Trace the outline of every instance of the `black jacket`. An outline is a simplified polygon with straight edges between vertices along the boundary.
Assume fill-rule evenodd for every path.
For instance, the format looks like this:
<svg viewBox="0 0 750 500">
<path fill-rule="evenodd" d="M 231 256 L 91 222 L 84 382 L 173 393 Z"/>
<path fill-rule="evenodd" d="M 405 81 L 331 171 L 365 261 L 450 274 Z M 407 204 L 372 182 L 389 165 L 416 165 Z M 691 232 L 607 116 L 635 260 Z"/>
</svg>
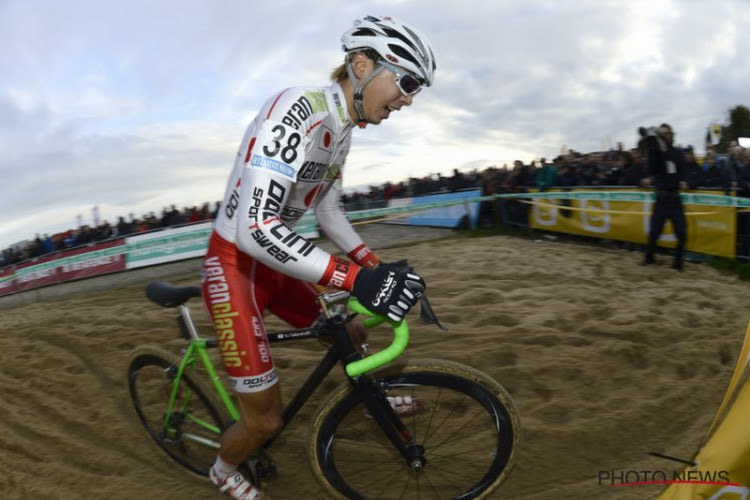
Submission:
<svg viewBox="0 0 750 500">
<path fill-rule="evenodd" d="M 678 192 L 680 182 L 686 181 L 687 168 L 683 153 L 679 150 L 669 145 L 666 151 L 662 151 L 657 148 L 649 148 L 648 153 L 648 175 L 653 178 L 653 185 L 657 191 L 663 191 Z"/>
</svg>

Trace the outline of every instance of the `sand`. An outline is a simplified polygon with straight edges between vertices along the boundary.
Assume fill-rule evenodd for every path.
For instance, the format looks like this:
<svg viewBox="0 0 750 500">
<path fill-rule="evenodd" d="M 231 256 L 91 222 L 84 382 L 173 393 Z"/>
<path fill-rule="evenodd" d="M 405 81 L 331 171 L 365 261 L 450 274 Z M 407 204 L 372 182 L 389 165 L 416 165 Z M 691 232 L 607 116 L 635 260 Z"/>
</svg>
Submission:
<svg viewBox="0 0 750 500">
<path fill-rule="evenodd" d="M 640 254 L 566 242 L 498 236 L 478 239 L 444 239 L 379 251 L 384 260 L 407 258 L 426 279 L 434 308 L 450 333 L 415 323 L 408 357 L 441 357 L 473 365 L 496 378 L 510 391 L 520 411 L 523 435 L 516 467 L 493 497 L 511 499 L 654 498 L 661 490 L 654 486 L 617 488 L 598 484 L 599 470 L 680 469 L 678 464 L 646 455 L 650 450 L 689 459 L 705 433 L 731 376 L 746 328 L 750 285 L 702 264 L 687 264 L 684 273 L 673 272 L 665 256 L 656 266 L 639 267 Z M 179 284 L 196 284 L 198 260 L 154 269 L 129 284 L 116 276 L 95 279 L 64 294 L 36 294 L 19 301 L 0 301 L 0 398 L 0 497 L 4 499 L 173 499 L 222 498 L 206 480 L 185 471 L 166 457 L 149 439 L 132 413 L 124 379 L 131 349 L 149 343 L 179 349 L 172 312 L 147 301 L 142 286 L 150 276 L 163 276 Z M 316 394 L 270 452 L 279 466 L 279 477 L 268 486 L 275 499 L 326 499 L 311 474 L 305 452 L 309 421 L 322 394 Z M 300 385 L 324 351 L 314 340 L 275 347 L 273 351 L 287 397 Z M 204 332 L 209 328 L 202 307 L 197 303 L 192 309 Z M 322 387 L 329 392 L 341 379 L 336 377 Z M 270 328 L 282 326 L 276 319 L 269 318 Z"/>
</svg>

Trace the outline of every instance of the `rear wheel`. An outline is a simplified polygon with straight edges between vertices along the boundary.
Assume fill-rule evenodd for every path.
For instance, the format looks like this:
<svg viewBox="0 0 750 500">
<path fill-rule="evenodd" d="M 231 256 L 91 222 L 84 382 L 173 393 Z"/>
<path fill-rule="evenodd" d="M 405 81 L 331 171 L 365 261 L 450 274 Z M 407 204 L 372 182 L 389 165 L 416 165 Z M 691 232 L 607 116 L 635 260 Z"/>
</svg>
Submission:
<svg viewBox="0 0 750 500">
<path fill-rule="evenodd" d="M 170 457 L 191 471 L 206 476 L 216 457 L 219 446 L 220 434 L 229 421 L 211 400 L 212 389 L 200 379 L 192 378 L 189 373 L 182 373 L 173 407 L 168 413 L 168 404 L 180 360 L 177 356 L 157 347 L 146 346 L 138 349 L 132 354 L 128 372 L 129 393 L 136 413 L 150 436 Z"/>
<path fill-rule="evenodd" d="M 425 466 L 420 470 L 409 465 L 386 437 L 349 384 L 345 383 L 322 404 L 313 420 L 309 452 L 315 476 L 332 497 L 339 499 L 485 499 L 506 477 L 514 461 L 520 433 L 519 417 L 511 398 L 503 387 L 488 375 L 465 365 L 439 360 L 426 360 L 387 367 L 372 375 L 376 383 L 392 401 L 411 401 L 416 406 L 401 417 L 415 444 L 424 447 Z"/>
</svg>

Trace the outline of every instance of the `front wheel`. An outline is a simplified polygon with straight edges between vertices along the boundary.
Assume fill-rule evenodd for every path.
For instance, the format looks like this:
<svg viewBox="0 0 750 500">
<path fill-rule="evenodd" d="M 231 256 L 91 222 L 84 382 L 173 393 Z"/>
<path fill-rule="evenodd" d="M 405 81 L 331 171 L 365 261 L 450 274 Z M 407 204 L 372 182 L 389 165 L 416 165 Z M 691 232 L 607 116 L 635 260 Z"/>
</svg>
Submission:
<svg viewBox="0 0 750 500">
<path fill-rule="evenodd" d="M 175 381 L 180 359 L 166 351 L 157 347 L 146 346 L 138 349 L 132 354 L 128 372 L 129 393 L 137 415 L 151 437 L 170 457 L 191 471 L 206 476 L 210 467 L 214 463 L 219 446 L 220 433 L 227 423 L 210 399 L 211 389 L 200 379 L 192 377 L 184 372 L 175 389 Z M 172 392 L 177 389 L 171 410 L 168 406 Z"/>
<path fill-rule="evenodd" d="M 465 365 L 439 360 L 427 360 L 385 367 L 372 375 L 377 386 L 381 387 L 390 401 L 410 401 L 414 407 L 402 409 L 402 420 L 416 444 L 424 448 L 425 465 L 420 468 L 411 467 L 398 452 L 369 414 L 359 396 L 348 383 L 344 383 L 322 403 L 313 420 L 309 451 L 314 474 L 320 483 L 333 498 L 354 500 L 375 499 L 485 499 L 506 477 L 514 461 L 520 433 L 519 417 L 511 398 L 503 387 L 488 375 Z"/>
</svg>

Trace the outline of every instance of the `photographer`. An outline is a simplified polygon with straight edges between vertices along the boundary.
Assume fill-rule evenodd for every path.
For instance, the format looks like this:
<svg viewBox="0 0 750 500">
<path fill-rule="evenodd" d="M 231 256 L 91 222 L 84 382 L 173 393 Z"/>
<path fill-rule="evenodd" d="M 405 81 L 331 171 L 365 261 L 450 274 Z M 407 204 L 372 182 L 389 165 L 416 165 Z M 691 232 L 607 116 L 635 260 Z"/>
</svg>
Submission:
<svg viewBox="0 0 750 500">
<path fill-rule="evenodd" d="M 642 138 L 641 143 L 646 151 L 648 161 L 647 168 L 648 177 L 644 178 L 642 183 L 644 187 L 655 187 L 656 199 L 651 217 L 647 251 L 642 265 L 649 265 L 654 263 L 654 254 L 657 242 L 667 218 L 671 220 L 675 235 L 678 240 L 672 267 L 681 272 L 683 268 L 683 254 L 687 238 L 687 226 L 683 207 L 679 191 L 689 189 L 686 180 L 686 165 L 684 157 L 681 151 L 673 147 L 674 135 L 671 125 L 663 124 L 659 127 L 640 128 L 639 133 Z"/>
</svg>

